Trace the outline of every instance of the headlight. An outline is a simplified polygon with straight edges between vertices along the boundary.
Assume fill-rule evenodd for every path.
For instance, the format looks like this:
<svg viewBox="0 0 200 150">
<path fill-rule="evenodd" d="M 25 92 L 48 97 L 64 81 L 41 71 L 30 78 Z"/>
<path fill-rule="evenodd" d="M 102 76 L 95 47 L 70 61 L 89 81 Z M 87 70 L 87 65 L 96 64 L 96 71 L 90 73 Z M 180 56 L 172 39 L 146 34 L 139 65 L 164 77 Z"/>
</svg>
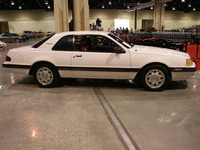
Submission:
<svg viewBox="0 0 200 150">
<path fill-rule="evenodd" d="M 192 66 L 193 62 L 191 59 L 186 59 L 186 66 Z"/>
</svg>

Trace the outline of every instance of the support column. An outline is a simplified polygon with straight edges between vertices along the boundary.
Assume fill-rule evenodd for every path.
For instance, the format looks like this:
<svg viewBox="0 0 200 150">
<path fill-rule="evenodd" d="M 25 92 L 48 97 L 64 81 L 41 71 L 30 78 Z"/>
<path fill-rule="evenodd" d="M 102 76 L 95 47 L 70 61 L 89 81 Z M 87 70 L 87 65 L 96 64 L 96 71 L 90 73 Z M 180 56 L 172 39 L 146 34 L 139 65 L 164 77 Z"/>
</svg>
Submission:
<svg viewBox="0 0 200 150">
<path fill-rule="evenodd" d="M 155 0 L 154 11 L 154 25 L 155 29 L 159 30 L 157 31 L 162 31 L 164 26 L 164 17 L 165 9 L 164 5 L 165 3 L 160 0 Z"/>
<path fill-rule="evenodd" d="M 136 8 L 135 13 L 135 31 L 137 28 L 137 18 L 139 17 L 137 15 L 138 13 Z"/>
<path fill-rule="evenodd" d="M 55 28 L 56 33 L 64 32 L 69 31 L 69 26 L 68 11 L 68 0 L 54 0 L 54 14 L 55 22 L 55 26 L 56 30 Z"/>
<path fill-rule="evenodd" d="M 89 25 L 89 9 L 88 0 L 73 0 L 73 10 L 74 26 L 74 30 L 77 31 L 88 31 L 90 30 Z"/>
</svg>

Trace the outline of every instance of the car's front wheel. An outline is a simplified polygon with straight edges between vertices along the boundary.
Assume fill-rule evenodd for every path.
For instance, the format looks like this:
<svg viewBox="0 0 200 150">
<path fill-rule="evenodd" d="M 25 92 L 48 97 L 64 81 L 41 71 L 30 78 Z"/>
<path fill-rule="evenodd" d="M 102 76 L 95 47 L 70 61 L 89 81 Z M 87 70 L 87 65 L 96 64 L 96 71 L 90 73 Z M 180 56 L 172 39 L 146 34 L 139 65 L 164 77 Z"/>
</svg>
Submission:
<svg viewBox="0 0 200 150">
<path fill-rule="evenodd" d="M 143 70 L 141 74 L 140 81 L 144 89 L 150 91 L 163 91 L 166 87 L 168 84 L 170 80 L 170 76 L 168 71 L 164 66 L 160 65 L 152 65 L 150 66 L 149 66 Z"/>
<path fill-rule="evenodd" d="M 35 70 L 34 71 L 34 78 L 40 87 L 45 87 L 47 88 L 55 86 L 58 82 L 59 82 L 60 78 L 58 71 L 55 68 L 55 67 L 49 64 L 44 64 L 36 66 Z"/>
</svg>

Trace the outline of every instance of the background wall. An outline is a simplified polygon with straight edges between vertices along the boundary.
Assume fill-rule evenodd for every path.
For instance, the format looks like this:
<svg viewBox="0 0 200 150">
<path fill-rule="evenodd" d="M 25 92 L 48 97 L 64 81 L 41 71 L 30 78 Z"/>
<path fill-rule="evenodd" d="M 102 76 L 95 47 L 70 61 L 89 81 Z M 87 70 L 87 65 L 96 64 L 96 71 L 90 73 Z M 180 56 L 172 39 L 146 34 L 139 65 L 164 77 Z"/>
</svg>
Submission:
<svg viewBox="0 0 200 150">
<path fill-rule="evenodd" d="M 165 29 L 165 30 L 176 29 L 177 29 L 189 26 L 196 25 L 200 25 L 200 12 L 195 12 L 185 13 L 182 11 L 165 11 L 164 23 Z M 138 13 L 138 23 L 137 21 L 138 28 L 141 28 L 142 24 L 142 20 L 149 19 L 154 19 L 154 10 L 139 10 Z"/>
<path fill-rule="evenodd" d="M 111 10 L 105 9 L 106 10 L 98 9 L 90 9 L 90 24 L 96 24 L 96 20 L 97 18 L 101 19 L 102 23 L 102 26 L 104 30 L 108 30 L 109 27 L 111 30 L 115 28 L 114 25 L 114 19 L 129 19 L 130 21 L 130 28 L 133 28 L 134 31 L 135 22 L 134 24 L 135 20 L 134 22 L 135 14 L 135 12 L 119 12 L 115 10 Z"/>
<path fill-rule="evenodd" d="M 0 21 L 8 21 L 9 27 L 9 31 L 12 33 L 21 33 L 25 30 L 36 31 L 41 31 L 45 32 L 50 31 L 55 31 L 55 27 L 54 14 L 53 12 L 45 12 L 45 10 L 14 10 L 12 11 L 6 10 L 4 11 L 0 11 Z"/>
<path fill-rule="evenodd" d="M 55 29 L 54 12 L 45 12 L 45 10 L 16 10 L 10 11 L 6 10 L 6 11 L 1 10 L 0 13 L 0 22 L 3 21 L 7 21 L 9 25 L 9 31 L 13 33 L 21 33 L 25 30 L 38 31 L 44 31 L 42 32 L 53 31 L 54 33 Z M 114 29 L 114 19 L 130 19 L 130 28 L 136 29 L 135 28 L 135 12 L 119 12 L 115 10 L 101 9 L 90 9 L 90 24 L 96 23 L 96 19 L 99 18 L 102 20 L 102 26 L 105 30 L 109 29 L 107 28 Z M 181 11 L 166 11 L 165 14 L 164 24 L 166 30 L 173 29 L 175 29 L 188 26 L 196 25 L 200 25 L 200 12 L 195 12 L 185 13 Z M 137 27 L 138 29 L 142 28 L 142 20 L 144 20 L 153 19 L 154 15 L 154 10 L 139 10 L 138 12 L 138 16 Z M 72 13 L 70 9 L 69 14 L 69 22 L 72 18 Z"/>
<path fill-rule="evenodd" d="M 166 30 L 170 29 L 179 28 L 185 27 L 193 25 L 200 25 L 200 12 L 195 12 L 185 13 L 181 11 L 166 11 L 165 15 L 165 19 L 164 22 L 165 28 Z"/>
</svg>

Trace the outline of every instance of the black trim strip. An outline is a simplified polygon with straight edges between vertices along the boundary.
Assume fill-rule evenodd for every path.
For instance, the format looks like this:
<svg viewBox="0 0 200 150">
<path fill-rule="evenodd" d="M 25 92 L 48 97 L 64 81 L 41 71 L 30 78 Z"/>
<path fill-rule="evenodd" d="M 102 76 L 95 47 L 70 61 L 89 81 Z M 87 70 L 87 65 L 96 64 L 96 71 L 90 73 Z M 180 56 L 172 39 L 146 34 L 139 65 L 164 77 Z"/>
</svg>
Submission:
<svg viewBox="0 0 200 150">
<path fill-rule="evenodd" d="M 139 72 L 140 69 L 132 68 L 99 68 L 85 67 L 57 67 L 58 70 L 66 70 L 81 71 L 98 71 L 113 72 Z"/>
<path fill-rule="evenodd" d="M 2 67 L 7 68 L 15 68 L 26 69 L 30 69 L 32 67 L 28 65 L 20 65 L 6 64 L 2 64 Z"/>
<path fill-rule="evenodd" d="M 197 70 L 196 66 L 195 68 L 170 68 L 170 71 L 173 72 L 193 72 L 197 71 Z"/>
<path fill-rule="evenodd" d="M 140 70 L 141 69 L 135 68 L 97 68 L 93 67 L 95 68 L 89 67 L 57 67 L 58 70 L 65 70 L 82 71 L 97 71 L 114 72 L 139 72 Z M 173 72 L 193 72 L 197 71 L 197 70 L 196 66 L 195 68 L 170 68 L 170 71 Z M 2 64 L 2 67 L 7 68 L 16 68 L 25 69 L 29 69 L 32 67 L 29 65 L 20 65 L 6 64 Z"/>
</svg>

